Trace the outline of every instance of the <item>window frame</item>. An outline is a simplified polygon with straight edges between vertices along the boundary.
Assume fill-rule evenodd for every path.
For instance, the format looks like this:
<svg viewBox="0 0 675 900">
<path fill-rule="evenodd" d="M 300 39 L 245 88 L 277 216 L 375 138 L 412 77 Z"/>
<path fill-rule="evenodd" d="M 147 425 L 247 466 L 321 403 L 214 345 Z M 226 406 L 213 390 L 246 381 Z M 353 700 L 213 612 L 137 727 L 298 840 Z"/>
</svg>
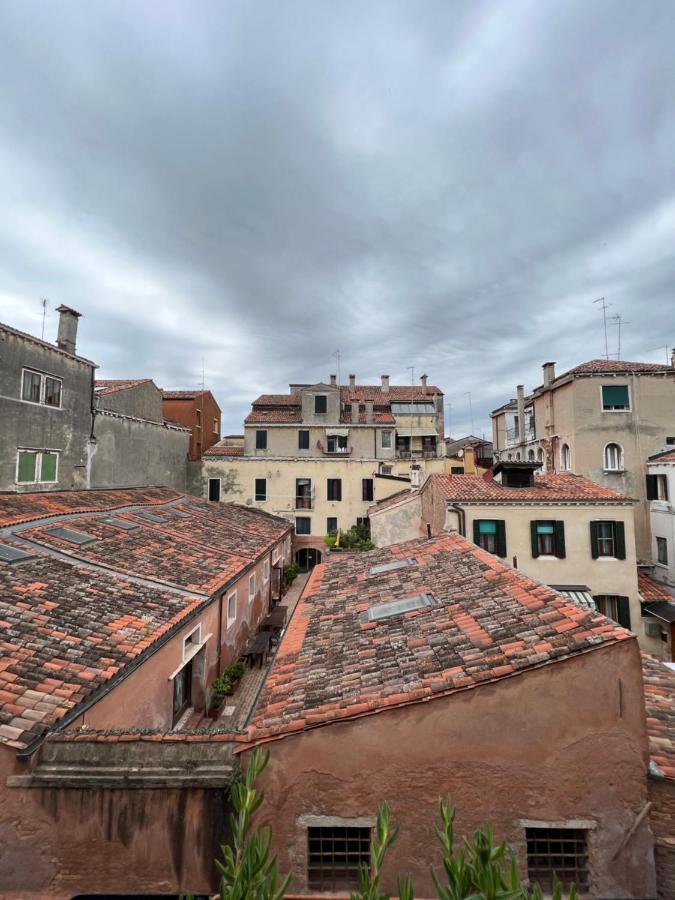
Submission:
<svg viewBox="0 0 675 900">
<path fill-rule="evenodd" d="M 599 613 L 605 616 L 625 628 L 631 630 L 630 602 L 629 598 L 622 595 L 598 594 L 592 596 Z"/>
<path fill-rule="evenodd" d="M 268 450 L 267 429 L 256 429 L 255 434 L 255 450 Z"/>
<path fill-rule="evenodd" d="M 328 398 L 327 394 L 314 394 L 314 415 L 327 415 L 328 411 Z M 319 406 L 324 406 L 323 410 L 318 408 Z"/>
<path fill-rule="evenodd" d="M 616 441 L 610 441 L 603 447 L 603 471 L 605 472 L 620 473 L 625 471 L 624 458 L 624 451 L 622 445 Z M 617 448 L 615 453 L 617 466 L 610 466 L 608 463 L 608 450 L 611 448 Z"/>
<path fill-rule="evenodd" d="M 507 554 L 506 539 L 506 521 L 492 518 L 475 518 L 473 521 L 473 540 L 474 544 L 494 556 L 501 559 L 505 559 Z M 495 527 L 494 532 L 481 532 L 481 523 L 494 523 Z"/>
<path fill-rule="evenodd" d="M 298 450 L 310 450 L 310 431 L 307 429 L 298 429 Z"/>
<path fill-rule="evenodd" d="M 254 498 L 255 502 L 267 502 L 267 478 L 254 478 Z M 259 492 L 259 483 L 262 482 L 264 486 L 264 490 Z M 262 492 L 263 496 L 259 496 Z"/>
<path fill-rule="evenodd" d="M 342 478 L 330 477 L 326 479 L 326 498 L 327 502 L 342 502 Z M 337 494 L 337 496 L 333 496 L 333 494 Z"/>
<path fill-rule="evenodd" d="M 333 517 L 329 516 L 326 520 L 326 534 L 328 535 L 332 534 L 337 533 L 338 529 L 338 517 Z M 335 527 L 333 528 L 330 527 L 333 522 L 335 523 Z"/>
<path fill-rule="evenodd" d="M 374 502 L 374 478 L 362 478 L 362 502 Z"/>
<path fill-rule="evenodd" d="M 20 397 L 21 401 L 35 405 L 45 406 L 51 409 L 63 409 L 63 378 L 57 375 L 28 367 L 22 367 L 21 376 Z M 39 380 L 38 391 L 39 395 L 39 399 L 35 400 L 27 399 L 24 395 L 25 380 L 27 375 L 36 376 Z M 47 378 L 59 384 L 59 400 L 58 404 L 47 403 L 46 398 L 46 390 Z"/>
<path fill-rule="evenodd" d="M 562 472 L 568 472 L 572 471 L 572 455 L 570 446 L 566 441 L 561 445 L 560 454 L 560 467 Z"/>
<path fill-rule="evenodd" d="M 525 858 L 529 881 L 538 882 L 547 894 L 552 890 L 554 876 L 559 875 L 563 882 L 573 881 L 584 895 L 591 888 L 591 875 L 589 867 L 589 833 L 591 829 L 584 823 L 552 823 L 525 824 Z M 574 859 L 574 865 L 562 869 L 562 875 L 556 861 L 568 857 Z M 578 855 L 578 863 L 576 850 L 571 853 L 566 853 L 564 844 L 582 844 L 582 851 Z M 536 843 L 547 845 L 548 853 L 535 852 Z M 546 865 L 541 862 L 546 856 L 550 857 Z M 555 848 L 550 847 L 555 841 Z"/>
<path fill-rule="evenodd" d="M 61 451 L 47 448 L 42 449 L 28 448 L 17 448 L 16 464 L 15 469 L 15 483 L 19 485 L 34 484 L 57 484 L 59 480 L 59 475 L 60 457 Z M 30 480 L 19 480 L 20 462 L 21 454 L 26 453 L 35 455 L 35 477 Z M 55 466 L 55 475 L 53 479 L 43 479 L 42 475 L 43 457 L 46 455 L 54 456 L 56 461 Z"/>
<path fill-rule="evenodd" d="M 307 516 L 295 516 L 295 529 L 296 535 L 304 536 L 311 535 L 311 517 Z M 307 529 L 306 531 L 298 529 L 298 522 L 307 523 Z"/>
<path fill-rule="evenodd" d="M 667 568 L 669 564 L 668 561 L 668 543 L 667 538 L 658 535 L 655 536 L 656 550 L 656 564 Z M 664 555 L 660 552 L 664 550 Z"/>
<path fill-rule="evenodd" d="M 348 890 L 352 892 L 359 884 L 359 873 L 361 865 L 366 865 L 370 869 L 373 832 L 371 825 L 340 825 L 308 825 L 306 835 L 307 859 L 306 872 L 308 889 L 317 892 L 329 891 L 342 893 Z"/>
<path fill-rule="evenodd" d="M 632 411 L 632 403 L 631 388 L 630 384 L 600 384 L 600 400 L 601 412 L 606 413 L 623 413 Z M 626 407 L 622 407 L 618 408 L 605 406 L 603 391 L 605 387 L 626 387 L 628 406 Z"/>
<path fill-rule="evenodd" d="M 202 626 L 200 621 L 189 633 L 183 637 L 182 646 L 182 656 L 183 662 L 189 661 L 195 654 L 191 654 L 186 658 L 186 649 L 188 645 L 193 646 L 199 646 L 202 642 Z M 193 640 L 194 635 L 198 636 L 196 640 Z"/>
<path fill-rule="evenodd" d="M 219 421 L 218 418 L 214 418 L 213 421 L 213 432 L 215 435 L 219 435 L 220 431 Z"/>
<path fill-rule="evenodd" d="M 226 628 L 228 629 L 236 622 L 237 616 L 237 604 L 238 598 L 237 591 L 235 590 L 226 595 Z M 230 610 L 231 601 L 234 600 L 234 615 L 231 615 Z"/>
<path fill-rule="evenodd" d="M 255 598 L 257 586 L 256 572 L 252 572 L 249 576 L 248 583 L 248 594 L 249 602 L 253 601 Z"/>
<path fill-rule="evenodd" d="M 380 433 L 380 445 L 382 450 L 392 450 L 392 430 L 382 430 Z"/>
<path fill-rule="evenodd" d="M 263 583 L 268 583 L 270 576 L 270 562 L 269 558 L 264 560 L 263 567 Z"/>
</svg>

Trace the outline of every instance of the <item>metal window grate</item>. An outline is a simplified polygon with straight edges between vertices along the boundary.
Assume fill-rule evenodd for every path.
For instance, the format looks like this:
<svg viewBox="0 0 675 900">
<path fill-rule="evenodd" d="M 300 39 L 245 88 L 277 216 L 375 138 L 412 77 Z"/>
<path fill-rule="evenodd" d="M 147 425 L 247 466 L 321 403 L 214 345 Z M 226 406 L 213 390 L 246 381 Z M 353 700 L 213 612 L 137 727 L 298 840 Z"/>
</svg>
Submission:
<svg viewBox="0 0 675 900">
<path fill-rule="evenodd" d="M 339 890 L 358 886 L 358 873 L 360 864 L 370 865 L 370 847 L 371 833 L 369 827 L 308 827 L 308 888 L 319 890 Z"/>
<path fill-rule="evenodd" d="M 588 871 L 587 832 L 583 829 L 561 828 L 526 828 L 528 873 L 531 883 L 539 883 L 544 891 L 552 891 L 554 875 L 565 885 L 573 883 L 581 890 L 588 888 L 589 880 Z"/>
</svg>

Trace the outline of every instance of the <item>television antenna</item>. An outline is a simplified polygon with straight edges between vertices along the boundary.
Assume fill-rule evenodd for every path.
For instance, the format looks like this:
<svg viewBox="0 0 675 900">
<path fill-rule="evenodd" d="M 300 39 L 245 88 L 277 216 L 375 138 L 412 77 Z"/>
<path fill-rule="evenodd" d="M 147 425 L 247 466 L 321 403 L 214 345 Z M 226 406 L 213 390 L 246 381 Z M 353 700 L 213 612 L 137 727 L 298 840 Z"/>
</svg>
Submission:
<svg viewBox="0 0 675 900">
<path fill-rule="evenodd" d="M 605 343 L 605 359 L 609 360 L 608 346 L 607 323 L 606 311 L 611 304 L 607 304 L 604 297 L 604 296 L 593 301 L 593 303 L 600 303 L 602 304 L 601 308 L 603 312 L 604 337 Z"/>
<path fill-rule="evenodd" d="M 42 333 L 41 337 L 44 341 L 45 327 L 45 322 L 47 302 L 48 302 L 46 298 L 42 298 L 41 303 L 43 308 L 42 317 Z"/>
<path fill-rule="evenodd" d="M 411 385 L 413 386 L 415 385 L 414 374 L 414 366 L 408 366 L 407 369 L 410 370 L 411 374 Z"/>
<path fill-rule="evenodd" d="M 474 418 L 472 404 L 472 396 L 470 391 L 464 393 L 468 398 L 469 407 L 471 422 L 471 434 L 474 435 Z"/>
<path fill-rule="evenodd" d="M 337 381 L 338 387 L 341 382 L 340 367 L 340 361 L 341 355 L 339 350 L 336 350 L 332 355 L 336 360 L 336 373 Z"/>
<path fill-rule="evenodd" d="M 610 321 L 614 323 L 618 326 L 618 344 L 617 359 L 621 361 L 621 331 L 622 325 L 632 324 L 624 320 L 622 314 L 617 314 L 610 317 Z"/>
</svg>

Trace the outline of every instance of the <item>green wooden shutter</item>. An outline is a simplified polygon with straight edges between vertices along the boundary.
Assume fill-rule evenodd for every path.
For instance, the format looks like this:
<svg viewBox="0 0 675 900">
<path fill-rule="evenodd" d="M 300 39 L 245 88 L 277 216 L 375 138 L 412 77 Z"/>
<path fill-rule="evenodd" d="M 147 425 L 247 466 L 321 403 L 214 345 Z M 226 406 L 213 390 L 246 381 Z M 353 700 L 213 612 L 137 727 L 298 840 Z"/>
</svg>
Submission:
<svg viewBox="0 0 675 900">
<path fill-rule="evenodd" d="M 480 527 L 480 520 L 475 519 L 473 522 L 473 540 L 476 545 L 479 545 Z"/>
<path fill-rule="evenodd" d="M 496 541 L 497 555 L 502 558 L 506 557 L 506 543 L 505 520 L 496 520 Z"/>
<path fill-rule="evenodd" d="M 27 451 L 19 451 L 18 482 L 34 482 L 36 473 L 36 453 Z"/>
<path fill-rule="evenodd" d="M 617 616 L 619 624 L 629 630 L 631 629 L 631 623 L 629 601 L 629 597 L 617 596 L 616 600 L 617 602 Z"/>
<path fill-rule="evenodd" d="M 598 536 L 598 522 L 592 521 L 590 524 L 590 532 L 591 550 L 591 554 L 593 559 L 597 559 L 599 557 Z"/>
<path fill-rule="evenodd" d="M 40 482 L 56 482 L 57 455 L 53 453 L 42 453 Z"/>
<path fill-rule="evenodd" d="M 648 500 L 654 500 L 658 498 L 657 477 L 656 475 L 649 475 L 649 473 L 646 477 L 646 492 Z"/>
<path fill-rule="evenodd" d="M 566 558 L 564 521 L 554 521 L 554 529 L 556 549 L 556 556 L 559 558 Z"/>
<path fill-rule="evenodd" d="M 614 522 L 615 542 L 615 554 L 618 559 L 626 559 L 625 532 L 625 528 L 623 522 L 618 521 Z"/>
<path fill-rule="evenodd" d="M 536 520 L 531 520 L 530 526 L 531 528 L 531 546 L 532 558 L 539 558 L 538 541 L 538 535 L 537 526 L 538 524 Z"/>
</svg>

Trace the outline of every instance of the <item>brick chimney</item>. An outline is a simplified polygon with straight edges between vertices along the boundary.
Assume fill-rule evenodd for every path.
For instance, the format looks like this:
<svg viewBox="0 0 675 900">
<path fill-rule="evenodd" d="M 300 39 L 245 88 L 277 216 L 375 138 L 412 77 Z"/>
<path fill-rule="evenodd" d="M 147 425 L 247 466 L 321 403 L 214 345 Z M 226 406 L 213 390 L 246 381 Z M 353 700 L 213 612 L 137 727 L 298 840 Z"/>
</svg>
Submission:
<svg viewBox="0 0 675 900">
<path fill-rule="evenodd" d="M 331 386 L 337 386 L 337 378 L 336 374 L 331 374 L 330 377 L 330 382 Z"/>
<path fill-rule="evenodd" d="M 78 320 L 81 315 L 80 313 L 64 305 L 60 305 L 56 310 L 59 314 L 59 319 L 57 339 L 56 344 L 59 349 L 70 354 L 74 355 L 76 350 L 76 343 L 78 324 Z"/>
<path fill-rule="evenodd" d="M 425 395 L 427 392 L 427 384 L 428 376 L 427 374 L 423 374 L 420 378 L 421 383 L 422 387 L 422 391 Z"/>
<path fill-rule="evenodd" d="M 365 401 L 365 415 L 366 423 L 372 424 L 373 420 L 373 415 L 374 401 Z"/>
<path fill-rule="evenodd" d="M 349 374 L 349 386 L 352 390 L 353 389 L 355 388 L 356 378 L 355 374 Z"/>
<path fill-rule="evenodd" d="M 382 374 L 381 377 L 381 386 L 382 392 L 386 393 L 389 392 L 389 375 Z"/>
<path fill-rule="evenodd" d="M 551 385 L 555 378 L 555 362 L 547 362 L 542 365 L 543 373 L 543 380 L 545 389 Z"/>
<path fill-rule="evenodd" d="M 358 424 L 359 418 L 359 402 L 360 401 L 356 400 L 351 402 L 351 420 L 353 424 Z"/>
</svg>

